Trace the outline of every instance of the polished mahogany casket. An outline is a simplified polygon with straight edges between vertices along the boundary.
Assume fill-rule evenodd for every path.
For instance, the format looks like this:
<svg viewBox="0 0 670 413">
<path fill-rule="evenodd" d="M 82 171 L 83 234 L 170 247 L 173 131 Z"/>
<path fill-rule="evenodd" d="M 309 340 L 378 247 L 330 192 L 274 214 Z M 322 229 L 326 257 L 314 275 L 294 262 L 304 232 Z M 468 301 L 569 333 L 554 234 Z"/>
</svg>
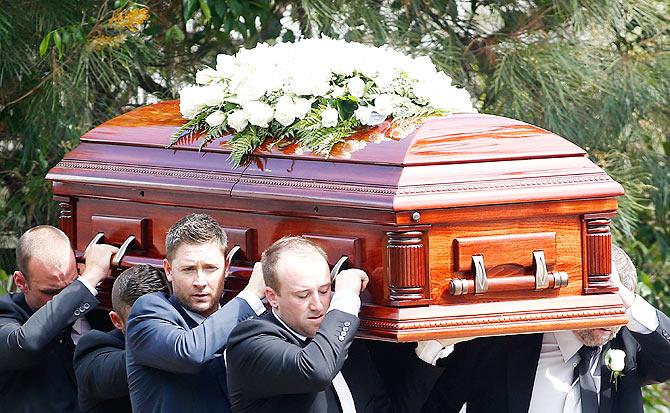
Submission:
<svg viewBox="0 0 670 413">
<path fill-rule="evenodd" d="M 199 142 L 186 142 L 168 149 L 170 138 L 183 123 L 176 100 L 136 109 L 93 128 L 47 175 L 61 209 L 61 226 L 70 237 L 80 256 L 94 237 L 124 247 L 113 263 L 120 268 L 142 263 L 162 266 L 167 228 L 183 216 L 197 211 L 213 215 L 229 235 L 231 271 L 226 283 L 228 297 L 241 288 L 262 251 L 281 236 L 303 234 L 323 246 L 334 268 L 360 267 L 370 275 L 371 281 L 362 301 L 360 337 L 401 342 L 425 339 L 536 332 L 625 324 L 624 308 L 610 281 L 611 234 L 608 228 L 623 188 L 587 158 L 583 150 L 559 136 L 523 122 L 490 115 L 462 114 L 430 118 L 410 128 L 387 122 L 353 135 L 326 159 L 281 142 L 260 147 L 244 166 L 232 167 L 226 136 L 199 150 Z M 102 286 L 102 302 L 108 302 L 111 278 Z"/>
</svg>

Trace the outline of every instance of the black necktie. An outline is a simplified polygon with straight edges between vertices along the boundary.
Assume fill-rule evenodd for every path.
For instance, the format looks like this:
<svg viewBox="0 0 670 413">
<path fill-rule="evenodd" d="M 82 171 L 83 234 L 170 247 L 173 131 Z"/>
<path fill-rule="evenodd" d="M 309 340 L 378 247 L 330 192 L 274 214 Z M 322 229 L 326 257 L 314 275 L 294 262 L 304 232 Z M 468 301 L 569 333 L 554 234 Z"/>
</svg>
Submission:
<svg viewBox="0 0 670 413">
<path fill-rule="evenodd" d="M 598 397 L 594 378 L 591 372 L 591 362 L 594 354 L 598 349 L 595 347 L 591 347 L 583 346 L 578 352 L 581 358 L 581 359 L 577 367 L 579 375 L 579 380 L 581 399 L 582 413 L 598 413 Z"/>
</svg>

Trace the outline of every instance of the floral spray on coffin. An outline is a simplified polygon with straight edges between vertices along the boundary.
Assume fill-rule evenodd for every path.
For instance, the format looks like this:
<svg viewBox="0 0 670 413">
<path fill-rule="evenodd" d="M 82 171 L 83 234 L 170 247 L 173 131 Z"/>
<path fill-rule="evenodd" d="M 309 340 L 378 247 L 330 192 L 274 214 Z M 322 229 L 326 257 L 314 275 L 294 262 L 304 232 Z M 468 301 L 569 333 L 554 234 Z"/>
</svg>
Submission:
<svg viewBox="0 0 670 413">
<path fill-rule="evenodd" d="M 261 44 L 252 49 L 242 50 L 234 56 L 218 54 L 216 68 L 206 68 L 196 73 L 196 84 L 180 89 L 180 112 L 188 120 L 173 137 L 171 146 L 186 138 L 201 137 L 201 147 L 218 138 L 231 133 L 231 162 L 237 166 L 259 146 L 288 142 L 326 157 L 331 154 L 335 146 L 344 142 L 358 130 L 376 127 L 392 118 L 395 131 L 404 135 L 424 117 L 459 112 L 476 112 L 467 91 L 452 85 L 450 77 L 437 69 L 427 56 L 413 58 L 386 47 L 378 47 L 326 38 L 300 40 L 295 43 L 282 43 L 272 46 Z"/>
</svg>

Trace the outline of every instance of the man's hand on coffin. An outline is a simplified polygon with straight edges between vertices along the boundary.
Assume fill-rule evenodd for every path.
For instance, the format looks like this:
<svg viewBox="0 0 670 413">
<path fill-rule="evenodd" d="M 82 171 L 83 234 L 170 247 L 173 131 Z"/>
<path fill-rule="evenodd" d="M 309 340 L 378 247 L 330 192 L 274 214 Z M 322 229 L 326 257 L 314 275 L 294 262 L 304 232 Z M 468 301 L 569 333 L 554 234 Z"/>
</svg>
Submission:
<svg viewBox="0 0 670 413">
<path fill-rule="evenodd" d="M 435 365 L 439 359 L 447 357 L 453 352 L 455 344 L 473 339 L 474 337 L 467 337 L 463 338 L 444 339 L 419 341 L 415 350 L 416 355 L 425 362 L 430 364 Z"/>
<path fill-rule="evenodd" d="M 265 297 L 265 288 L 266 286 L 264 280 L 261 262 L 255 263 L 248 283 L 244 290 L 248 291 L 248 292 L 257 296 L 261 299 Z"/>
<path fill-rule="evenodd" d="M 358 295 L 362 291 L 365 289 L 369 281 L 368 275 L 362 270 L 353 268 L 351 269 L 344 270 L 338 273 L 335 279 L 335 292 L 340 291 L 351 291 Z"/>
<path fill-rule="evenodd" d="M 624 305 L 627 309 L 631 307 L 635 298 L 635 293 L 631 291 L 622 284 L 618 271 L 614 265 L 612 265 L 611 270 L 611 281 L 614 286 L 618 288 L 618 293 L 622 300 Z"/>
<path fill-rule="evenodd" d="M 112 256 L 118 251 L 118 248 L 107 244 L 93 244 L 88 247 L 85 253 L 85 269 L 81 277 L 85 279 L 94 287 L 109 275 Z"/>
</svg>

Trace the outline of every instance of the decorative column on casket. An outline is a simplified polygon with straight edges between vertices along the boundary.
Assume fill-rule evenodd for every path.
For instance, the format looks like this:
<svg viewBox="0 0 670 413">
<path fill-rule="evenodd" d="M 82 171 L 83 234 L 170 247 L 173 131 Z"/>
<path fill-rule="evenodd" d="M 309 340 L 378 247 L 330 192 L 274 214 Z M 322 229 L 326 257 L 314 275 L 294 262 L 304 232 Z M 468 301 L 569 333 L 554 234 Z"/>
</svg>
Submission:
<svg viewBox="0 0 670 413">
<path fill-rule="evenodd" d="M 386 271 L 388 283 L 387 297 L 390 305 L 395 306 L 413 306 L 431 304 L 428 264 L 428 253 L 427 230 L 412 228 L 400 231 L 387 232 L 386 261 Z"/>
<path fill-rule="evenodd" d="M 612 237 L 609 226 L 611 223 L 611 218 L 615 216 L 615 213 L 606 213 L 602 214 L 588 214 L 584 215 L 584 219 L 586 238 L 584 260 L 585 264 L 584 293 L 589 294 L 603 293 L 617 291 L 610 280 L 611 268 L 611 257 Z"/>
<path fill-rule="evenodd" d="M 59 226 L 63 232 L 67 235 L 71 242 L 72 248 L 76 250 L 77 244 L 75 216 L 76 216 L 76 198 L 55 196 L 54 199 L 58 202 L 59 212 Z"/>
</svg>

